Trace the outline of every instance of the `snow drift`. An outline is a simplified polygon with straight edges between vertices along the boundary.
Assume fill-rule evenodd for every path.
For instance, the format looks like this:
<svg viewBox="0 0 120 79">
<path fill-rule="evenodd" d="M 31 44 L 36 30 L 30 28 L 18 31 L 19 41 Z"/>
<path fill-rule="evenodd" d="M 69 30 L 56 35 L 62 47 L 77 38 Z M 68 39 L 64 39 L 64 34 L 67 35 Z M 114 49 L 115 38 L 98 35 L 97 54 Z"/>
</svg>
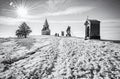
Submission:
<svg viewBox="0 0 120 79">
<path fill-rule="evenodd" d="M 86 40 L 82 39 L 69 37 L 67 38 L 62 37 L 46 36 L 33 36 L 35 37 L 31 37 L 24 39 L 18 39 L 12 38 L 0 39 L 0 79 L 120 79 L 120 44 L 107 41 L 90 40 Z"/>
</svg>

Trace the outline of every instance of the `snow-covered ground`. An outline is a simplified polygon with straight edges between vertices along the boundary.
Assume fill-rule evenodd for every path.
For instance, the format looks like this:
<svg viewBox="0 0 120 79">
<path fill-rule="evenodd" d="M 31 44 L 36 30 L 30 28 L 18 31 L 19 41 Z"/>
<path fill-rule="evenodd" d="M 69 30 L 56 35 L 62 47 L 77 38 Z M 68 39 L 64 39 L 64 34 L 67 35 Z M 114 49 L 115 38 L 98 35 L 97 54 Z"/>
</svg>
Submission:
<svg viewBox="0 0 120 79">
<path fill-rule="evenodd" d="M 20 39 L 12 38 L 0 39 L 0 79 L 120 79 L 120 43 L 114 43 L 107 41 L 90 40 L 86 40 L 82 39 L 69 37 L 67 38 L 63 37 L 45 36 L 33 36 L 35 37 L 30 37 L 26 39 Z"/>
</svg>

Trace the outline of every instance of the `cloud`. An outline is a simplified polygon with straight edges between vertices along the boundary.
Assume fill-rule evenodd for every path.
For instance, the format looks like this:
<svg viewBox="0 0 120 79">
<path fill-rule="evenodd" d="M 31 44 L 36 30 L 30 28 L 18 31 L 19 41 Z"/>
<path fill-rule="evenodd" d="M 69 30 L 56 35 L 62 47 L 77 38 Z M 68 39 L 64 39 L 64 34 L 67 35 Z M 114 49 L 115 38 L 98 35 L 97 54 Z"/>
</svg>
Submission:
<svg viewBox="0 0 120 79">
<path fill-rule="evenodd" d="M 21 23 L 21 22 L 25 20 L 23 19 L 14 18 L 10 17 L 0 16 L 0 24 L 5 25 L 17 25 Z"/>
<path fill-rule="evenodd" d="M 48 21 L 51 23 L 84 23 L 84 21 L 72 20 L 65 20 L 61 21 Z"/>
<path fill-rule="evenodd" d="M 5 25 L 11 25 L 9 26 L 14 25 L 12 26 L 16 25 L 20 25 L 23 21 L 23 19 L 19 19 L 10 17 L 6 17 L 0 16 L 0 24 Z M 85 21 L 72 20 L 64 20 L 60 21 L 50 20 L 49 23 L 83 23 Z M 26 19 L 26 22 L 31 23 L 39 23 L 43 24 L 44 22 L 44 20 L 38 19 Z"/>
<path fill-rule="evenodd" d="M 49 23 L 84 23 L 84 21 L 72 20 L 64 20 L 60 21 L 50 20 Z M 44 21 L 45 20 L 27 20 L 27 22 L 34 23 L 42 23 L 43 25 Z"/>
<path fill-rule="evenodd" d="M 62 6 L 68 2 L 66 1 L 71 1 L 69 0 L 49 0 L 46 2 L 49 8 L 48 9 L 48 10 L 53 11 L 59 10 L 57 9 L 61 7 L 62 4 Z"/>
<path fill-rule="evenodd" d="M 107 20 L 103 20 L 102 22 L 107 23 L 120 23 L 120 19 L 111 19 Z"/>
<path fill-rule="evenodd" d="M 28 16 L 28 18 L 33 18 L 31 19 L 35 18 L 33 19 L 38 19 L 43 17 L 56 16 L 66 15 L 79 14 L 89 11 L 95 8 L 93 7 L 85 7 L 81 6 L 83 7 L 72 7 L 65 9 L 67 10 L 53 12 L 48 12 L 38 15 L 32 16 Z"/>
<path fill-rule="evenodd" d="M 94 8 L 92 7 L 73 7 L 66 9 L 66 10 L 52 13 L 49 13 L 46 15 L 53 16 L 66 15 L 73 14 L 82 13 L 90 10 Z"/>
<path fill-rule="evenodd" d="M 24 19 L 21 19 L 9 17 L 0 16 L 0 24 L 5 25 L 20 25 L 22 21 L 23 23 Z M 85 21 L 72 20 L 64 20 L 60 21 L 50 20 L 49 23 L 83 23 Z M 44 20 L 38 19 L 27 19 L 24 21 L 31 23 L 44 23 Z"/>
</svg>

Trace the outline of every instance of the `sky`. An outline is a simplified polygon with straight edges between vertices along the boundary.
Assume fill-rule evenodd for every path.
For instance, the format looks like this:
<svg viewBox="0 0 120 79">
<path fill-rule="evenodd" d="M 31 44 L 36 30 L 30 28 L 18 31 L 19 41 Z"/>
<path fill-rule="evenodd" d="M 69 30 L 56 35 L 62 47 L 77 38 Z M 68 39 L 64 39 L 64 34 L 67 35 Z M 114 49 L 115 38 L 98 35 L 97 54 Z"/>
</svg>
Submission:
<svg viewBox="0 0 120 79">
<path fill-rule="evenodd" d="M 96 19 L 102 22 L 100 27 L 101 31 L 100 31 L 102 40 L 103 39 L 116 40 L 120 40 L 120 0 L 0 0 L 0 37 L 13 37 L 15 36 L 15 32 L 20 24 L 25 21 L 30 27 L 32 30 L 31 36 L 32 35 L 41 35 L 41 30 L 45 21 L 46 17 L 47 18 L 51 32 L 52 36 L 53 35 L 56 33 L 60 33 L 61 35 L 61 31 L 66 31 L 67 27 L 70 26 L 71 26 L 71 28 L 72 36 L 83 37 L 85 36 L 85 28 L 84 23 L 86 20 L 88 15 L 89 20 L 90 19 Z M 16 13 L 17 8 L 15 8 L 20 6 L 24 6 L 27 8 L 28 12 L 28 13 L 26 16 L 22 17 L 18 16 L 17 11 Z"/>
</svg>

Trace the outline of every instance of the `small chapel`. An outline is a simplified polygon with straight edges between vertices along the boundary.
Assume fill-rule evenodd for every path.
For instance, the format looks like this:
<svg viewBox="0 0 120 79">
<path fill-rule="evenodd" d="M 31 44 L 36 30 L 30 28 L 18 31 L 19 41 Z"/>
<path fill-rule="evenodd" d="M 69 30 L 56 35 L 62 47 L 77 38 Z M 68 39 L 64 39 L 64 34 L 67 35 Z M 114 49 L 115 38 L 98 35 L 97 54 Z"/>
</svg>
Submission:
<svg viewBox="0 0 120 79">
<path fill-rule="evenodd" d="M 42 29 L 41 32 L 42 35 L 50 35 L 50 31 L 49 26 L 47 19 L 46 19 Z"/>
<path fill-rule="evenodd" d="M 87 19 L 84 25 L 85 25 L 85 39 L 96 39 L 100 40 L 100 21 L 91 19 Z"/>
</svg>

